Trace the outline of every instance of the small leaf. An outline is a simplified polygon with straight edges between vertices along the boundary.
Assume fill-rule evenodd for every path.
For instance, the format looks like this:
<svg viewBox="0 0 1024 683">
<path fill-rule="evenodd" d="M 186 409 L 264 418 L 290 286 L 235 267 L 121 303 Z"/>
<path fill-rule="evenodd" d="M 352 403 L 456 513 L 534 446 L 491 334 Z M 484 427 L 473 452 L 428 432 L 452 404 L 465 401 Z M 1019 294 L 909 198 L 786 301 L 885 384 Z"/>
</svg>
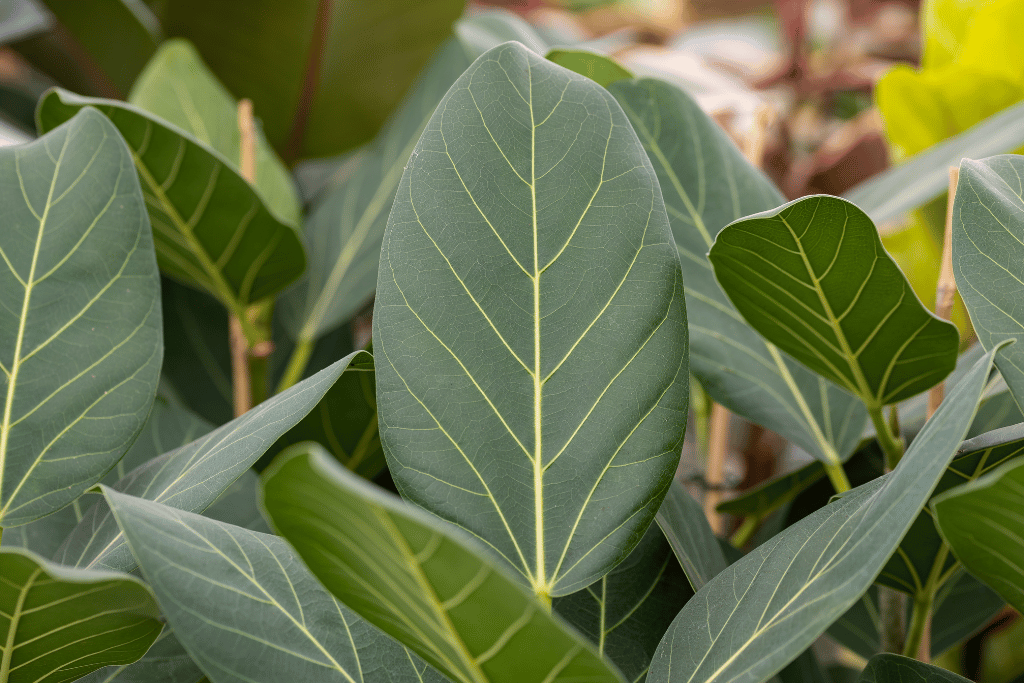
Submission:
<svg viewBox="0 0 1024 683">
<path fill-rule="evenodd" d="M 702 508 L 678 481 L 673 481 L 656 517 L 658 524 L 669 542 L 693 589 L 698 590 L 712 578 L 725 569 L 729 564 L 716 537 L 709 524 Z"/>
<path fill-rule="evenodd" d="M 130 663 L 142 657 L 158 636 L 163 626 L 155 599 L 143 582 L 127 574 L 75 569 L 50 563 L 27 551 L 5 548 L 0 553 L 0 615 L 0 680 L 11 683 L 62 683 L 75 680 L 103 666 Z"/>
<path fill-rule="evenodd" d="M 739 516 L 753 516 L 760 519 L 780 508 L 797 497 L 800 493 L 826 476 L 825 470 L 820 462 L 811 462 L 789 473 L 767 481 L 717 506 L 716 510 L 721 513 Z"/>
<path fill-rule="evenodd" d="M 680 611 L 659 647 L 648 675 L 651 683 L 686 681 L 693 683 L 719 682 L 756 683 L 768 679 L 810 646 L 819 635 L 865 593 L 929 497 L 970 424 L 990 370 L 994 353 L 990 351 L 949 394 L 892 473 L 851 491 L 766 542 L 711 580 Z"/>
<path fill-rule="evenodd" d="M 138 108 L 119 101 L 81 97 L 57 88 L 42 97 L 36 113 L 38 129 L 43 133 L 70 118 L 83 107 L 91 106 L 100 110 L 117 127 L 131 149 L 150 214 L 158 260 L 162 271 L 182 282 L 209 292 L 230 310 L 239 315 L 248 304 L 279 292 L 301 274 L 306 264 L 303 247 L 295 228 L 274 218 L 255 191 L 221 155 L 183 131 Z"/>
<path fill-rule="evenodd" d="M 314 443 L 293 447 L 264 473 L 264 504 L 274 525 L 328 589 L 364 618 L 400 641 L 454 680 L 469 683 L 552 683 L 584 680 L 593 683 L 623 681 L 584 639 L 547 612 L 541 603 L 508 574 L 486 549 L 460 530 L 400 500 L 341 468 Z"/>
<path fill-rule="evenodd" d="M 768 339 L 812 369 L 859 397 L 872 410 L 920 393 L 945 378 L 955 367 L 959 341 L 956 327 L 932 314 L 922 305 L 895 263 L 884 250 L 875 227 L 859 208 L 836 197 L 819 196 L 800 199 L 773 210 L 735 222 L 721 231 L 709 255 L 719 282 L 743 316 Z"/>
<path fill-rule="evenodd" d="M 216 681 L 236 680 L 269 683 L 292 681 L 391 683 L 442 683 L 445 679 L 389 637 L 381 633 L 337 601 L 319 583 L 283 540 L 104 488 L 104 494 L 179 640 L 200 667 Z"/>
<path fill-rule="evenodd" d="M 99 113 L 89 110 L 41 138 L 23 146 L 0 148 L 0 204 L 5 214 L 0 237 L 0 412 L 0 528 L 24 524 L 68 505 L 102 477 L 126 451 L 143 426 L 156 391 L 162 355 L 159 283 L 144 202 L 132 166 L 131 156 L 115 128 Z"/>
<path fill-rule="evenodd" d="M 203 512 L 286 431 L 311 411 L 341 374 L 355 354 L 351 354 L 310 378 L 275 396 L 202 438 L 168 452 L 135 468 L 111 487 L 117 491 L 195 513 Z M 87 568 L 106 568 L 130 572 L 136 565 L 120 531 L 106 504 L 100 501 L 90 509 L 59 550 L 55 559 L 65 565 Z"/>
<path fill-rule="evenodd" d="M 969 683 L 969 679 L 954 674 L 948 670 L 895 654 L 880 654 L 871 658 L 866 667 L 858 679 L 856 683 Z"/>
<path fill-rule="evenodd" d="M 621 80 L 632 80 L 635 76 L 610 57 L 582 50 L 574 50 L 556 49 L 547 53 L 546 58 L 559 65 L 587 77 L 604 87 Z"/>
<path fill-rule="evenodd" d="M 688 404 L 687 333 L 680 267 L 653 168 L 617 103 L 596 83 L 544 60 L 517 43 L 506 43 L 482 55 L 454 84 L 427 125 L 405 172 L 385 236 L 372 325 L 382 443 L 398 488 L 411 501 L 466 528 L 494 548 L 541 596 L 567 595 L 597 580 L 627 555 L 652 520 L 676 468 Z"/>
</svg>

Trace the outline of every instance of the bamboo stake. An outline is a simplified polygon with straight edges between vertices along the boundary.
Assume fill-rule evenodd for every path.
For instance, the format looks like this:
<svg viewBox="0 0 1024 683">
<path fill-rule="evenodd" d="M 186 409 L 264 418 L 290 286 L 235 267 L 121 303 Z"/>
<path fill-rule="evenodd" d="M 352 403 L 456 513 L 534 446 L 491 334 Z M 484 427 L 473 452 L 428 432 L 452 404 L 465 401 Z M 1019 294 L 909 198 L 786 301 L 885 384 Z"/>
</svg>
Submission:
<svg viewBox="0 0 1024 683">
<path fill-rule="evenodd" d="M 229 339 L 232 367 L 233 406 L 235 418 L 242 415 L 252 407 L 252 385 L 249 364 L 250 345 L 244 333 L 241 321 L 234 314 L 229 317 Z M 250 100 L 244 99 L 239 102 L 237 116 L 240 139 L 239 170 L 241 175 L 250 184 L 254 183 L 256 174 L 255 133 L 252 104 Z"/>
<path fill-rule="evenodd" d="M 952 232 L 953 206 L 958 183 L 959 167 L 949 167 L 949 188 L 941 265 L 936 292 L 935 312 L 937 316 L 946 320 L 950 319 L 956 292 L 956 284 L 952 266 Z M 931 417 L 937 409 L 944 396 L 944 381 L 930 389 L 927 411 L 927 418 Z"/>
<path fill-rule="evenodd" d="M 723 406 L 714 402 L 711 411 L 705 479 L 709 487 L 704 499 L 704 510 L 712 529 L 716 535 L 721 535 L 724 531 L 722 516 L 715 510 L 722 497 L 722 488 L 724 484 L 724 467 L 729 445 L 729 430 L 730 412 Z"/>
</svg>

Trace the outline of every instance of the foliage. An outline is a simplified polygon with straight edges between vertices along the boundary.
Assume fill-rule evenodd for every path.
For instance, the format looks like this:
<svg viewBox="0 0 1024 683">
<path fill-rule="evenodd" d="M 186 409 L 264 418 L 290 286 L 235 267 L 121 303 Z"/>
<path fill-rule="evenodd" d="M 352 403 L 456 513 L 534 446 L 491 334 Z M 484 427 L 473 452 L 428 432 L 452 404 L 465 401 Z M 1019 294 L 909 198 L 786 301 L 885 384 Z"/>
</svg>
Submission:
<svg viewBox="0 0 1024 683">
<path fill-rule="evenodd" d="M 339 74 L 329 73 L 306 94 L 301 131 L 281 112 L 294 104 L 294 64 L 260 75 L 264 61 L 224 62 L 250 27 L 221 28 L 222 1 L 169 2 L 131 14 L 153 42 L 125 45 L 149 63 L 123 62 L 122 100 L 54 88 L 38 104 L 39 139 L 0 151 L 0 202 L 9 221 L 0 238 L 0 527 L 0 681 L 186 683 L 236 681 L 526 682 L 829 681 L 811 646 L 825 632 L 867 659 L 860 682 L 962 680 L 954 674 L 880 648 L 879 594 L 896 589 L 911 598 L 903 655 L 942 650 L 966 638 L 1005 605 L 1023 608 L 1022 443 L 1024 300 L 1024 160 L 1011 155 L 964 163 L 952 213 L 954 273 L 982 343 L 959 355 L 957 329 L 925 308 L 880 239 L 869 210 L 833 196 L 787 202 L 685 92 L 658 78 L 635 78 L 607 57 L 570 46 L 552 50 L 527 24 L 497 12 L 464 19 L 427 62 L 454 11 L 445 3 L 390 3 L 313 17 L 308 2 L 285 17 L 296 26 L 318 25 L 324 54 L 356 50 L 346 40 L 387 5 L 404 9 L 368 43 L 401 25 L 413 35 L 388 55 L 396 84 L 425 62 L 418 80 L 370 144 L 325 164 L 327 178 L 300 196 L 282 157 L 339 150 L 373 133 L 387 101 L 359 111 L 351 92 L 323 94 Z M 715 536 L 700 505 L 675 478 L 693 390 L 784 436 L 814 460 L 721 507 L 764 541 L 747 553 Z M 235 95 L 251 95 L 268 133 L 252 127 Z M 352 339 L 372 299 L 372 344 Z M 923 393 L 944 383 L 947 397 L 929 418 Z M 69 4 L 50 2 L 74 31 L 86 24 Z M 966 48 L 925 63 L 938 71 L 968 58 Z M 367 69 L 361 52 L 345 69 Z"/>
</svg>

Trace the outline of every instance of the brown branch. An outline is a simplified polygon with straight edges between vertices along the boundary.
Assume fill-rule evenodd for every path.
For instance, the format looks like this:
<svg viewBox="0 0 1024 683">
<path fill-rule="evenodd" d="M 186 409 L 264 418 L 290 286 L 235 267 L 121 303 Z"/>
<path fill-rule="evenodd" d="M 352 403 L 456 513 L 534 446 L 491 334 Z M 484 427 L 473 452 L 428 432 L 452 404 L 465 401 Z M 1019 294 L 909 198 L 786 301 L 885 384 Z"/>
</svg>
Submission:
<svg viewBox="0 0 1024 683">
<path fill-rule="evenodd" d="M 730 412 L 723 406 L 715 402 L 711 408 L 709 445 L 706 461 L 705 479 L 709 487 L 704 499 L 704 510 L 713 531 L 719 535 L 724 532 L 722 516 L 715 510 L 722 497 L 721 489 L 724 483 L 724 467 L 729 445 L 729 430 Z"/>
<path fill-rule="evenodd" d="M 250 341 L 246 338 L 240 319 L 233 314 L 229 316 L 229 341 L 232 365 L 233 406 L 235 418 L 242 415 L 252 407 L 252 386 L 249 363 L 250 351 Z M 238 105 L 238 127 L 240 135 L 240 145 L 239 164 L 240 174 L 251 184 L 255 182 L 256 162 L 255 126 L 253 118 L 253 110 L 251 101 L 243 98 Z"/>
<path fill-rule="evenodd" d="M 958 183 L 959 171 L 958 167 L 949 167 L 949 188 L 941 266 L 937 284 L 935 306 L 935 312 L 937 316 L 946 320 L 950 319 L 956 292 L 956 284 L 952 266 L 952 228 L 954 200 Z M 937 409 L 944 396 L 944 382 L 941 382 L 930 390 L 928 399 L 927 418 L 931 417 Z"/>
</svg>

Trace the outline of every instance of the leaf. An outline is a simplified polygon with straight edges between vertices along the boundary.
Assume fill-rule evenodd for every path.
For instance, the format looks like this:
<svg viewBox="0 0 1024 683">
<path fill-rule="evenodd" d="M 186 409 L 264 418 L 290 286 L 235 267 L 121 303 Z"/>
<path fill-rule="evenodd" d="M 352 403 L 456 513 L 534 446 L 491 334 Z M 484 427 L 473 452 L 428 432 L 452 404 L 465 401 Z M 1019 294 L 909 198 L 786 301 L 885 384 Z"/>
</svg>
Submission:
<svg viewBox="0 0 1024 683">
<path fill-rule="evenodd" d="M 941 534 L 965 568 L 995 590 L 1019 612 L 1024 611 L 1024 523 L 1020 513 L 1024 506 L 1024 462 L 1018 461 L 1005 464 L 987 475 L 946 492 L 932 502 L 936 523 Z"/>
<path fill-rule="evenodd" d="M 966 683 L 968 680 L 945 669 L 920 662 L 916 660 L 893 654 L 880 654 L 871 658 L 858 680 L 859 683 Z"/>
<path fill-rule="evenodd" d="M 216 681 L 248 681 L 274 683 L 282 681 L 422 683 L 426 681 L 441 683 L 445 678 L 334 599 L 301 562 L 292 548 L 283 540 L 104 488 L 104 494 L 179 640 L 202 669 Z"/>
<path fill-rule="evenodd" d="M 163 272 L 182 282 L 209 292 L 230 310 L 239 315 L 248 304 L 279 292 L 301 274 L 306 264 L 302 244 L 294 228 L 274 218 L 255 191 L 232 167 L 232 163 L 188 134 L 131 105 L 116 101 L 81 97 L 57 88 L 48 92 L 40 102 L 36 114 L 39 131 L 48 131 L 87 105 L 99 109 L 117 127 L 131 149 L 150 214 L 158 260 Z"/>
<path fill-rule="evenodd" d="M 547 53 L 546 58 L 559 65 L 589 78 L 606 88 L 613 83 L 622 80 L 632 80 L 635 76 L 611 58 L 606 56 L 582 50 L 572 50 L 556 49 Z"/>
<path fill-rule="evenodd" d="M 48 562 L 28 551 L 6 548 L 0 551 L 0 632 L 0 680 L 11 683 L 61 683 L 74 680 L 107 664 L 127 664 L 143 656 L 159 634 L 163 626 L 155 599 L 147 586 L 137 578 L 117 573 L 73 569 Z"/>
<path fill-rule="evenodd" d="M 781 683 L 830 683 L 831 679 L 825 673 L 813 649 L 807 649 L 792 662 L 779 672 L 778 679 Z"/>
<path fill-rule="evenodd" d="M 648 680 L 652 683 L 728 681 L 750 683 L 766 680 L 795 658 L 865 593 L 927 500 L 968 428 L 991 366 L 994 352 L 989 352 L 949 394 L 891 474 L 861 486 L 783 531 L 729 567 L 703 587 L 678 614 L 654 656 Z"/>
<path fill-rule="evenodd" d="M 264 505 L 275 528 L 285 537 L 327 589 L 366 620 L 390 634 L 455 681 L 478 683 L 551 683 L 584 680 L 593 683 L 623 680 L 584 639 L 554 617 L 507 572 L 502 564 L 464 532 L 393 496 L 343 469 L 313 443 L 293 447 L 264 472 Z"/>
<path fill-rule="evenodd" d="M 204 145 L 217 151 L 238 171 L 240 162 L 240 136 L 238 120 L 238 103 L 208 68 L 190 42 L 180 39 L 172 39 L 162 43 L 132 86 L 128 102 L 176 126 Z M 294 226 L 301 225 L 301 207 L 296 189 L 289 173 L 266 140 L 261 129 L 257 127 L 255 145 L 255 188 L 265 205 L 282 221 Z"/>
<path fill-rule="evenodd" d="M 275 396 L 202 438 L 168 452 L 139 466 L 113 485 L 113 490 L 195 513 L 203 512 L 285 432 L 313 409 L 351 361 L 355 354 L 342 359 L 316 375 Z M 90 509 L 59 550 L 55 559 L 65 565 L 86 568 L 105 568 L 129 572 L 136 566 L 122 534 L 106 503 L 99 502 Z"/>
<path fill-rule="evenodd" d="M 97 670 L 79 679 L 75 679 L 77 683 L 196 683 L 203 679 L 203 674 L 167 626 L 142 658 L 131 664 L 106 667 Z"/>
<path fill-rule="evenodd" d="M 878 589 L 873 585 L 838 619 L 828 627 L 827 634 L 848 649 L 866 659 L 872 657 L 881 650 L 881 617 L 879 612 Z"/>
<path fill-rule="evenodd" d="M 0 201 L 6 225 L 0 235 L 0 411 L 0 528 L 24 524 L 64 507 L 95 483 L 118 461 L 141 430 L 156 391 L 162 355 L 158 275 L 142 197 L 132 169 L 130 154 L 115 129 L 98 112 L 90 111 L 28 145 L 0 149 Z"/>
<path fill-rule="evenodd" d="M 694 590 L 698 590 L 712 578 L 725 569 L 729 563 L 723 553 L 718 540 L 714 534 L 701 507 L 678 481 L 673 481 L 657 514 L 657 522 L 668 541 Z"/>
<path fill-rule="evenodd" d="M 259 477 L 252 469 L 243 472 L 203 513 L 204 517 L 259 533 L 271 533 L 269 526 L 263 517 L 259 503 L 260 491 Z"/>
<path fill-rule="evenodd" d="M 760 171 L 749 164 L 717 123 L 710 119 L 689 96 L 677 87 L 656 79 L 615 82 L 609 89 L 624 109 L 654 165 L 663 192 L 680 257 L 686 268 L 685 291 L 691 341 L 690 355 L 691 371 L 712 398 L 734 412 L 777 432 L 826 463 L 834 464 L 846 459 L 856 447 L 868 416 L 858 400 L 810 371 L 769 344 L 742 319 L 716 281 L 706 255 L 719 231 L 727 224 L 746 215 L 776 207 L 785 199 Z"/>
<path fill-rule="evenodd" d="M 803 491 L 826 476 L 825 470 L 820 462 L 811 462 L 789 473 L 767 481 L 717 506 L 716 510 L 721 513 L 739 516 L 752 516 L 761 519 L 794 499 Z"/>
<path fill-rule="evenodd" d="M 645 680 L 651 657 L 674 616 L 693 592 L 665 537 L 656 525 L 651 525 L 629 557 L 595 583 L 571 595 L 554 599 L 553 610 L 597 645 L 599 654 L 611 660 L 630 682 L 639 683 Z"/>
<path fill-rule="evenodd" d="M 1020 212 L 1024 209 L 1024 190 L 1021 179 L 1024 174 L 1024 157 L 1005 155 L 978 161 L 965 160 L 962 164 L 953 210 L 953 266 L 958 289 L 969 312 L 980 342 L 989 350 L 1005 339 L 1020 339 L 1024 333 L 1024 312 L 1020 308 L 1024 262 L 1024 221 Z M 996 365 L 1019 406 L 1024 402 L 1024 344 L 1019 343 L 1003 347 L 996 357 Z"/>
<path fill-rule="evenodd" d="M 709 255 L 719 282 L 743 316 L 766 338 L 820 374 L 861 398 L 870 410 L 913 396 L 943 380 L 955 367 L 959 341 L 956 327 L 925 309 L 894 262 L 884 250 L 873 223 L 855 206 L 837 197 L 817 196 L 797 200 L 774 210 L 735 222 L 720 233 Z"/>
<path fill-rule="evenodd" d="M 652 519 L 676 468 L 687 409 L 687 337 L 681 273 L 653 169 L 620 109 L 601 86 L 538 57 L 517 43 L 507 43 L 482 55 L 453 86 L 429 122 L 404 174 L 384 239 L 373 323 L 381 438 L 393 476 L 403 496 L 482 538 L 542 595 L 563 596 L 592 583 L 627 555 Z"/>
<path fill-rule="evenodd" d="M 187 38 L 195 44 L 206 62 L 232 93 L 251 99 L 264 121 L 267 137 L 289 163 L 301 157 L 326 156 L 342 152 L 370 139 L 398 103 L 436 47 L 448 36 L 453 22 L 463 11 L 464 0 L 391 0 L 369 3 L 345 3 L 322 6 L 319 0 L 282 4 L 273 0 L 258 0 L 248 3 L 243 14 L 232 1 L 178 0 L 165 6 L 164 21 L 168 34 Z"/>
<path fill-rule="evenodd" d="M 968 573 L 961 570 L 958 576 L 949 580 L 936 598 L 936 603 L 933 609 L 931 632 L 931 652 L 937 655 L 945 652 L 958 645 L 971 636 L 985 628 L 1004 607 L 1006 603 L 993 590 Z"/>
</svg>

